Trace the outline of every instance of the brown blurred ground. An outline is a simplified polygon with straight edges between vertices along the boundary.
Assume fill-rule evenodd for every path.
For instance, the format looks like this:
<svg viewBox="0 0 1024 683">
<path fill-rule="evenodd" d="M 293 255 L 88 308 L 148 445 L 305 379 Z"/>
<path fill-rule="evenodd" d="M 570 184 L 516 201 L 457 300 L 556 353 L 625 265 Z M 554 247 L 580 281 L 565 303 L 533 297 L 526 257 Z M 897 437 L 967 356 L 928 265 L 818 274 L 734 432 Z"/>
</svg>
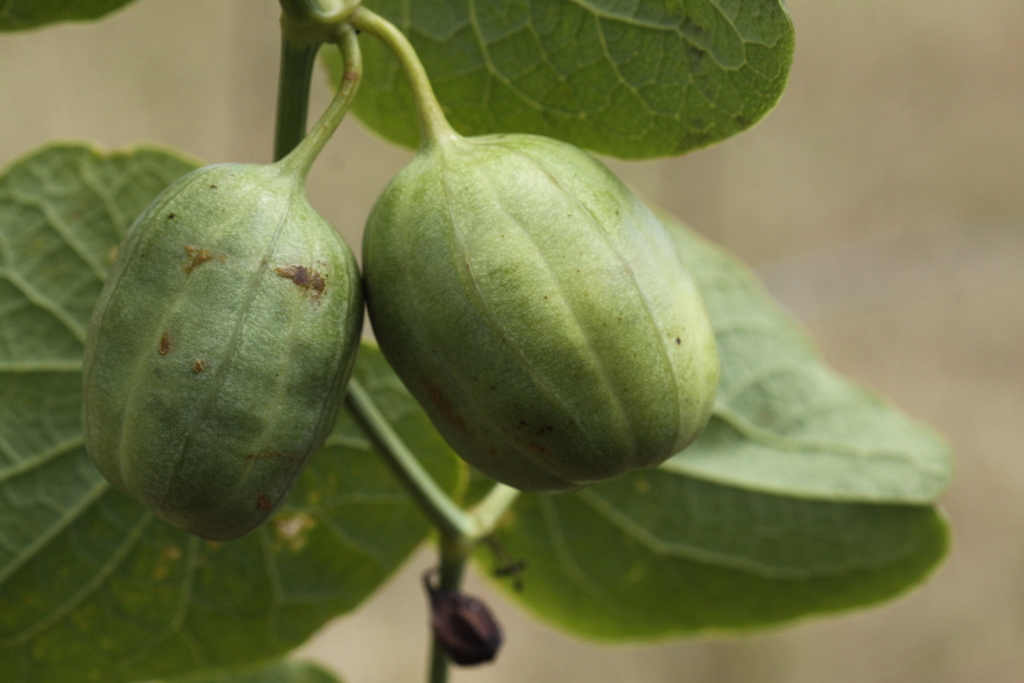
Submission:
<svg viewBox="0 0 1024 683">
<path fill-rule="evenodd" d="M 759 637 L 711 642 L 683 641 L 639 649 L 601 649 L 568 640 L 494 599 L 509 636 L 497 666 L 456 674 L 455 681 L 783 683 L 1019 683 L 1024 677 L 1024 266 L 1024 46 L 1019 39 L 1024 7 L 1018 0 L 790 0 L 799 40 L 790 86 L 777 110 L 753 130 L 716 147 L 677 159 L 641 164 L 612 164 L 629 182 L 759 268 L 772 290 L 804 320 L 835 367 L 882 391 L 911 414 L 942 429 L 958 451 L 958 473 L 944 504 L 956 533 L 952 557 L 929 583 L 899 602 L 839 619 L 815 620 Z M 277 63 L 276 2 L 266 0 L 142 0 L 101 25 L 66 27 L 0 38 L 0 164 L 52 138 L 86 138 L 114 147 L 148 140 L 175 146 L 208 161 L 268 161 Z M 353 683 L 423 680 L 426 611 L 416 576 L 430 559 L 422 555 L 356 615 L 325 628 L 304 652 L 336 667 Z M 381 187 L 411 156 L 378 141 L 349 120 L 313 170 L 310 199 L 356 246 L 362 221 Z M 312 107 L 320 112 L 328 97 L 321 86 Z M 478 579 L 472 590 L 488 593 Z"/>
</svg>

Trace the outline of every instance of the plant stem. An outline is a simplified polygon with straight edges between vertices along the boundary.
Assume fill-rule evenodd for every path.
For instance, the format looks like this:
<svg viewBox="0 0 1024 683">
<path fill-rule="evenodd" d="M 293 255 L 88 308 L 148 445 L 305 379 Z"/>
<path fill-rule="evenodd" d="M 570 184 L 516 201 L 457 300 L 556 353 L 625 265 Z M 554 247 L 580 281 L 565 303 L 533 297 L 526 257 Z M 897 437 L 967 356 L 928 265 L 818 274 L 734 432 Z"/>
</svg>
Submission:
<svg viewBox="0 0 1024 683">
<path fill-rule="evenodd" d="M 350 380 L 346 402 L 363 429 L 413 498 L 432 522 L 438 527 L 443 535 L 472 544 L 489 534 L 494 524 L 511 503 L 518 492 L 500 484 L 471 514 L 458 506 L 426 471 L 380 412 L 369 395 L 356 378 Z M 277 159 L 281 159 L 294 151 L 296 157 L 312 157 L 321 148 L 338 124 L 350 102 L 359 79 L 346 77 L 332 103 L 310 135 L 304 138 L 305 123 L 296 116 L 278 117 L 276 132 Z M 280 93 L 304 93 L 308 100 L 311 71 L 303 68 L 301 62 L 282 62 Z M 358 38 L 345 25 L 336 27 L 346 67 L 346 75 L 361 72 Z M 294 25 L 284 20 L 281 25 L 286 35 Z M 279 102 L 279 111 L 285 107 Z"/>
<path fill-rule="evenodd" d="M 320 43 L 296 35 L 293 31 L 283 30 L 276 121 L 276 131 L 274 145 L 274 160 L 284 158 L 305 136 L 311 76 Z"/>
<path fill-rule="evenodd" d="M 464 538 L 453 538 L 442 534 L 439 542 L 440 556 L 439 576 L 436 590 L 455 592 L 459 590 L 464 573 L 465 566 L 473 543 Z M 431 657 L 429 668 L 429 683 L 447 683 L 449 668 L 449 658 L 435 633 L 432 638 Z"/>
<path fill-rule="evenodd" d="M 294 172 L 304 180 L 312 164 L 343 119 L 355 97 L 362 74 L 362 63 L 358 40 L 351 26 L 344 24 L 338 28 L 337 42 L 343 57 L 344 71 L 340 85 L 334 99 L 312 129 L 280 163 L 291 167 Z"/>
<path fill-rule="evenodd" d="M 432 637 L 431 652 L 431 656 L 429 668 L 429 683 L 447 683 L 449 670 L 449 660 L 446 652 L 435 634 Z"/>
<path fill-rule="evenodd" d="M 492 533 L 498 521 L 520 494 L 518 490 L 503 484 L 497 484 L 480 503 L 468 512 L 456 504 L 428 473 L 394 430 L 357 379 L 350 379 L 346 403 L 367 435 L 381 453 L 388 464 L 426 515 L 440 531 L 443 539 L 470 547 Z"/>
<path fill-rule="evenodd" d="M 285 13 L 282 19 L 282 53 L 275 138 L 275 161 L 296 165 L 303 176 L 339 124 L 351 104 L 361 76 L 361 60 L 358 42 L 352 27 L 363 28 L 384 40 L 396 53 L 413 85 L 421 127 L 422 148 L 427 148 L 445 138 L 459 136 L 448 124 L 430 87 L 425 71 L 405 37 L 393 25 L 361 7 L 351 17 L 351 26 L 341 21 L 316 27 L 309 23 L 309 14 L 300 14 L 307 3 L 353 5 L 352 0 L 281 0 Z M 439 590 L 458 591 L 472 547 L 492 532 L 500 518 L 517 498 L 519 491 L 498 483 L 481 502 L 468 512 L 456 504 L 429 474 L 391 426 L 358 380 L 351 378 L 346 396 L 346 403 L 363 430 L 410 495 L 439 531 L 440 564 L 438 586 Z M 312 67 L 320 45 L 331 38 L 338 42 L 344 59 L 345 72 L 336 97 L 307 137 L 305 131 Z M 434 635 L 429 673 L 429 683 L 448 683 L 449 661 L 446 653 Z"/>
<path fill-rule="evenodd" d="M 460 539 L 471 538 L 476 530 L 471 517 L 452 500 L 423 467 L 381 413 L 367 392 L 355 378 L 349 384 L 346 402 L 363 429 L 382 455 L 395 474 L 431 521 L 438 527 L 443 535 Z"/>
<path fill-rule="evenodd" d="M 469 514 L 474 526 L 474 534 L 468 539 L 474 543 L 478 542 L 493 532 L 498 522 L 519 496 L 521 492 L 513 487 L 498 483 L 491 490 L 486 497 L 470 510 Z"/>
<path fill-rule="evenodd" d="M 376 37 L 386 44 L 398 60 L 411 87 L 414 97 L 420 131 L 420 144 L 421 150 L 429 149 L 447 140 L 459 139 L 459 135 L 450 125 L 435 95 L 424 67 L 411 44 L 403 33 L 390 22 L 365 7 L 360 6 L 352 14 L 349 19 L 353 26 Z"/>
<path fill-rule="evenodd" d="M 274 152 L 275 161 L 284 157 L 305 137 L 311 77 L 319 49 L 326 42 L 338 42 L 345 49 L 341 39 L 345 20 L 359 4 L 360 0 L 279 0 L 282 8 L 281 25 L 282 44 L 277 107 L 277 119 Z M 361 72 L 361 66 L 351 67 L 350 56 L 345 55 L 346 72 Z M 355 46 L 355 57 L 358 64 L 358 45 Z"/>
</svg>

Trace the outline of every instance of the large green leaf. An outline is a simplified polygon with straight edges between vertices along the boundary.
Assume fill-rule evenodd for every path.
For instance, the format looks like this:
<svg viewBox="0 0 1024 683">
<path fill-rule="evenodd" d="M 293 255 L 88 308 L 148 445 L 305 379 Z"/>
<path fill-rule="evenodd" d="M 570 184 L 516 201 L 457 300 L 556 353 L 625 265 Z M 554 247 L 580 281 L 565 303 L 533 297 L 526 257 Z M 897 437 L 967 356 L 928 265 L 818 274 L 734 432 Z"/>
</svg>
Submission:
<svg viewBox="0 0 1024 683">
<path fill-rule="evenodd" d="M 365 4 L 397 24 L 410 39 L 424 63 L 447 115 L 456 129 L 466 135 L 496 132 L 526 132 L 552 136 L 601 153 L 626 158 L 645 158 L 678 154 L 722 140 L 752 125 L 774 106 L 785 86 L 794 46 L 793 26 L 781 0 L 370 0 Z M 418 135 L 410 91 L 390 53 L 377 40 L 362 40 L 366 72 L 354 110 L 370 127 L 393 141 L 415 147 Z"/>
<path fill-rule="evenodd" d="M 634 640 L 713 631 L 741 631 L 769 626 L 810 614 L 840 611 L 883 601 L 920 582 L 944 555 L 947 545 L 947 527 L 932 508 L 815 502 L 751 492 L 704 482 L 661 469 L 636 473 L 571 494 L 522 496 L 496 536 L 509 557 L 526 562 L 521 592 L 509 591 L 510 598 L 560 628 L 591 639 Z M 493 558 L 480 552 L 479 560 L 493 569 Z"/>
<path fill-rule="evenodd" d="M 0 31 L 12 31 L 29 29 L 56 22 L 71 21 L 94 20 L 116 10 L 133 0 L 0 0 Z"/>
<path fill-rule="evenodd" d="M 948 485 L 953 462 L 947 443 L 934 432 L 914 422 L 868 390 L 841 377 L 826 367 L 806 335 L 768 295 L 746 267 L 669 216 L 663 216 L 681 257 L 695 277 L 704 296 L 715 332 L 721 360 L 721 381 L 712 420 L 698 441 L 663 465 L 666 469 L 703 479 L 772 493 L 828 500 L 918 504 L 935 502 Z"/>
<path fill-rule="evenodd" d="M 271 664 L 258 669 L 239 673 L 233 673 L 204 675 L 197 677 L 191 676 L 164 683 L 341 683 L 340 679 L 318 665 L 307 662 L 284 661 Z"/>
<path fill-rule="evenodd" d="M 284 507 L 270 523 L 239 541 L 214 544 L 178 531 L 109 486 L 94 469 L 82 446 L 80 360 L 85 329 L 113 250 L 131 221 L 171 180 L 195 166 L 171 154 L 145 148 L 107 156 L 84 146 L 63 145 L 46 148 L 16 163 L 0 179 L 0 623 L 0 682 L 21 683 L 139 680 L 269 658 L 294 648 L 327 620 L 352 609 L 382 583 L 426 536 L 429 526 L 381 462 L 350 416 L 343 413 L 323 449 L 315 455 Z M 415 447 L 429 470 L 448 491 L 464 484 L 465 472 L 373 346 L 361 350 L 355 373 L 401 435 Z"/>
</svg>

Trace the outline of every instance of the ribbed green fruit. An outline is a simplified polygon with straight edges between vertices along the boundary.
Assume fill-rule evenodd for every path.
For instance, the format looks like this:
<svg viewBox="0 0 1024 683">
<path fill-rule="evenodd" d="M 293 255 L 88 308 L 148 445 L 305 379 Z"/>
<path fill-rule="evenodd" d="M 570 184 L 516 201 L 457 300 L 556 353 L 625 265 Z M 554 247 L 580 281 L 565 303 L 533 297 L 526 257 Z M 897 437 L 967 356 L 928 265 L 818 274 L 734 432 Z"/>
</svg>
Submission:
<svg viewBox="0 0 1024 683">
<path fill-rule="evenodd" d="M 213 540 L 232 540 L 259 525 L 281 502 L 311 455 L 323 442 L 335 418 L 357 351 L 363 311 L 360 280 L 354 257 L 338 233 L 306 201 L 301 179 L 277 165 L 226 164 L 202 168 L 176 181 L 138 218 L 120 247 L 91 320 L 85 351 L 83 419 L 87 449 L 102 474 L 116 487 L 155 510 L 159 516 L 182 529 Z"/>
<path fill-rule="evenodd" d="M 718 362 L 713 334 L 701 297 L 659 220 L 603 165 L 573 146 L 538 136 L 500 135 L 475 138 L 445 138 L 421 152 L 387 187 L 369 218 L 364 239 L 364 283 L 369 313 L 381 350 L 457 454 L 492 478 L 526 491 L 567 490 L 658 464 L 691 443 L 706 425 L 717 388 Z"/>
</svg>

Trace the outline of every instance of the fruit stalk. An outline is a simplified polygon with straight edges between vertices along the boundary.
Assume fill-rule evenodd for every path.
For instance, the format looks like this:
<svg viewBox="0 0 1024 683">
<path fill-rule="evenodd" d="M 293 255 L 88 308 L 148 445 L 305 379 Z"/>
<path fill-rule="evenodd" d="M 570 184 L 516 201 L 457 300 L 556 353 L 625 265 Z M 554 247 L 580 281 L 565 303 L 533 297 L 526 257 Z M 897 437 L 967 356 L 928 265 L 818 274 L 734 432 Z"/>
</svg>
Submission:
<svg viewBox="0 0 1024 683">
<path fill-rule="evenodd" d="M 474 535 L 474 523 L 465 511 L 455 504 L 424 468 L 380 412 L 365 389 L 354 379 L 350 382 L 345 401 L 361 426 L 394 473 L 433 524 L 440 530 L 443 536 L 455 539 L 465 539 Z"/>
<path fill-rule="evenodd" d="M 470 511 L 463 510 L 441 489 L 379 412 L 368 394 L 356 378 L 351 378 L 346 396 L 346 405 L 411 496 L 440 532 L 439 545 L 440 563 L 439 586 L 447 590 L 458 591 L 471 548 L 492 532 L 497 522 L 518 497 L 519 491 L 501 484 L 496 485 L 488 495 Z M 407 76 L 418 81 L 416 104 L 420 117 L 422 146 L 429 147 L 440 139 L 459 137 L 448 124 L 430 87 L 426 74 L 411 45 L 393 25 L 364 8 L 359 8 L 350 18 L 351 25 L 381 38 L 398 55 Z M 293 117 L 281 117 L 277 122 L 275 158 L 281 158 L 289 153 L 297 140 L 302 139 L 304 123 Z M 442 646 L 434 639 L 429 670 L 429 683 L 447 683 L 449 660 Z M 294 67 L 281 73 L 281 81 L 296 80 L 305 83 L 303 92 L 308 93 L 309 74 Z M 345 55 L 346 73 L 352 72 L 350 59 Z M 309 145 L 314 145 L 311 132 Z M 284 82 L 280 92 L 285 92 Z"/>
<path fill-rule="evenodd" d="M 412 45 L 400 30 L 381 16 L 364 7 L 359 7 L 352 15 L 349 20 L 354 27 L 370 34 L 381 40 L 391 51 L 398 60 L 404 73 L 412 88 L 420 130 L 420 150 L 424 151 L 437 146 L 447 139 L 454 139 L 459 137 L 449 123 L 434 93 L 427 74 Z"/>
<path fill-rule="evenodd" d="M 404 486 L 434 525 L 446 536 L 463 539 L 478 536 L 473 520 L 441 489 L 383 417 L 357 379 L 351 378 L 346 398 L 346 404 Z M 345 64 L 345 74 L 334 101 L 313 130 L 304 138 L 305 123 L 293 117 L 278 118 L 276 131 L 277 149 L 275 156 L 285 163 L 293 159 L 312 159 L 328 139 L 349 106 L 362 69 L 357 37 L 350 24 L 339 25 L 339 41 Z M 306 92 L 308 97 L 310 74 L 300 68 L 298 62 L 282 66 L 280 92 Z M 302 139 L 293 154 L 286 141 Z M 369 19 L 371 24 L 378 27 L 387 21 L 378 17 Z M 373 13 L 360 9 L 364 15 Z M 355 74 L 357 78 L 349 78 L 348 74 Z"/>
<path fill-rule="evenodd" d="M 343 119 L 349 109 L 356 94 L 362 73 L 362 60 L 357 37 L 352 27 L 347 24 L 343 24 L 338 27 L 336 41 L 343 57 L 344 71 L 339 88 L 331 103 L 314 126 L 288 154 L 278 162 L 287 167 L 304 181 L 312 164 Z M 278 143 L 283 145 L 289 141 L 300 125 L 304 130 L 304 121 L 292 121 L 279 122 L 277 138 Z M 307 100 L 309 75 L 302 72 L 295 72 L 295 78 L 282 77 L 282 89 L 290 88 L 285 82 L 304 82 Z"/>
<path fill-rule="evenodd" d="M 281 45 L 281 64 L 277 105 L 277 130 L 283 132 L 275 138 L 274 158 L 279 159 L 288 154 L 304 137 L 308 112 L 309 88 L 313 68 L 320 45 L 320 42 L 311 42 L 283 29 Z"/>
<path fill-rule="evenodd" d="M 514 502 L 520 491 L 498 483 L 479 504 L 468 511 L 456 505 L 424 468 L 381 413 L 366 390 L 354 377 L 350 382 L 345 403 L 393 472 L 445 539 L 454 544 L 474 545 L 492 532 L 499 519 Z M 442 584 L 444 572 L 442 565 Z M 459 587 L 457 583 L 451 589 Z"/>
<path fill-rule="evenodd" d="M 359 0 L 281 0 L 282 14 L 280 22 L 282 41 L 277 107 L 276 132 L 274 147 L 274 160 L 280 160 L 299 144 L 306 134 L 310 85 L 313 68 L 320 48 L 324 43 L 338 42 L 338 30 L 347 26 L 343 21 L 358 4 Z M 346 57 L 346 66 L 352 62 Z M 358 67 L 347 71 L 358 71 Z"/>
</svg>

